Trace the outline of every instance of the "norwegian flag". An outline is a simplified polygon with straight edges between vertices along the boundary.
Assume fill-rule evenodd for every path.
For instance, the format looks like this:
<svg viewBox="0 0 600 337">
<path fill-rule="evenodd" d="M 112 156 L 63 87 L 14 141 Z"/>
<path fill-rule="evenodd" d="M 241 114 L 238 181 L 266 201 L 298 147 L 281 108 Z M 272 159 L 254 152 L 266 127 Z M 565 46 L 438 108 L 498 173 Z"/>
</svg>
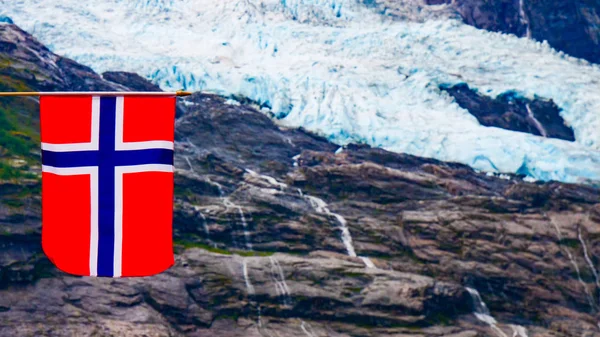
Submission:
<svg viewBox="0 0 600 337">
<path fill-rule="evenodd" d="M 175 96 L 90 96 L 42 96 L 40 102 L 42 158 L 42 246 L 47 257 L 62 271 L 76 275 L 110 277 L 145 276 L 156 274 L 168 269 L 174 262 L 172 243 L 173 170 Z"/>
</svg>

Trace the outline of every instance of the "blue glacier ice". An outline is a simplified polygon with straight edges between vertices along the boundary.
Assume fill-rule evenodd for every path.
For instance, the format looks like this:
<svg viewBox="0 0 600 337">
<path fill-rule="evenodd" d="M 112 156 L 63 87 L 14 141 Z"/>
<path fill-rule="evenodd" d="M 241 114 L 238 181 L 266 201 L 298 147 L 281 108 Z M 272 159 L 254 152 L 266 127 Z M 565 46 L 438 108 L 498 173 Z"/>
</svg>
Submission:
<svg viewBox="0 0 600 337">
<path fill-rule="evenodd" d="M 386 6 L 386 0 L 150 0 L 86 2 L 71 0 L 51 1 L 21 0 L 3 3 L 0 14 L 8 16 L 58 53 L 70 57 L 99 71 L 124 70 L 140 73 L 166 89 L 202 90 L 230 97 L 245 96 L 258 103 L 283 126 L 304 128 L 316 132 L 341 145 L 351 142 L 360 142 L 398 152 L 464 163 L 482 171 L 526 174 L 532 179 L 600 183 L 600 67 L 553 50 L 548 44 L 508 35 L 483 31 L 463 24 L 447 6 L 422 6 L 419 0 L 396 0 L 394 6 Z M 481 126 L 474 117 L 455 103 L 439 86 L 463 83 L 491 97 L 507 92 L 530 98 L 537 96 L 553 99 L 562 109 L 561 116 L 575 131 L 576 143 Z"/>
<path fill-rule="evenodd" d="M 0 14 L 0 23 L 14 24 L 14 23 L 10 17 L 6 16 L 1 16 Z"/>
</svg>

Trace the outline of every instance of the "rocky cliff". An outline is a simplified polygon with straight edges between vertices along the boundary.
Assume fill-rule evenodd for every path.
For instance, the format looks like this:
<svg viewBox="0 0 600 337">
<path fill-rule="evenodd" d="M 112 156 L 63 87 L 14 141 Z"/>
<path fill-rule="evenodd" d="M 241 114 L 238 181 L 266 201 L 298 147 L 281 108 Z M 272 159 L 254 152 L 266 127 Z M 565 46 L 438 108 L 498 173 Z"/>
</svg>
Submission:
<svg viewBox="0 0 600 337">
<path fill-rule="evenodd" d="M 461 165 L 383 151 L 355 144 L 342 149 L 306 131 L 281 129 L 249 102 L 240 102 L 198 93 L 181 103 L 181 115 L 176 122 L 176 191 L 174 233 L 177 254 L 175 267 L 158 276 L 134 279 L 100 279 L 73 277 L 57 271 L 41 253 L 39 181 L 35 150 L 20 153 L 4 148 L 1 161 L 14 170 L 0 178 L 0 336 L 53 336 L 440 336 L 598 336 L 600 283 L 597 268 L 600 256 L 600 189 L 581 185 L 524 182 L 520 176 L 488 176 Z M 69 61 L 51 63 L 58 58 L 13 25 L 0 26 L 0 41 L 20 41 L 1 53 L 0 82 L 5 86 L 26 84 L 28 88 L 92 90 L 104 86 L 127 91 L 130 82 L 120 74 L 108 81 Z M 37 108 L 35 101 L 14 99 L 5 109 L 11 118 L 34 116 Z M 131 88 L 141 85 L 138 78 L 131 75 Z"/>
</svg>

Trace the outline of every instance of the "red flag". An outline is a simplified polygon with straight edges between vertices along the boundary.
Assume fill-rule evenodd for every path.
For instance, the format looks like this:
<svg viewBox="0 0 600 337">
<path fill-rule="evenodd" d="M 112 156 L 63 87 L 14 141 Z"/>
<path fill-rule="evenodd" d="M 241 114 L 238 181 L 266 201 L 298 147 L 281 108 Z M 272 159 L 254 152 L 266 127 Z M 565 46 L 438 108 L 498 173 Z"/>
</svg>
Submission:
<svg viewBox="0 0 600 337">
<path fill-rule="evenodd" d="M 159 273 L 167 269 L 174 263 L 172 243 L 173 175 L 175 97 L 153 96 L 98 97 L 91 96 L 42 96 L 40 102 L 42 154 L 42 246 L 47 257 L 62 271 L 75 275 L 113 277 L 146 276 Z"/>
</svg>

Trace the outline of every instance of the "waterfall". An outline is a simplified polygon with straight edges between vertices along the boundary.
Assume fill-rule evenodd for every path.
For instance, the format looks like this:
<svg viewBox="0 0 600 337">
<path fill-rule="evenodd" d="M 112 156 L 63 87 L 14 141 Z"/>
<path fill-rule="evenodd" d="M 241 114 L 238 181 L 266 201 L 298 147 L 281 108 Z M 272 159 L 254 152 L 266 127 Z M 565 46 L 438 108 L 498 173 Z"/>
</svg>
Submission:
<svg viewBox="0 0 600 337">
<path fill-rule="evenodd" d="M 291 300 L 290 291 L 287 285 L 283 271 L 278 261 L 273 257 L 269 257 L 271 265 L 271 278 L 274 282 L 276 287 L 276 291 L 279 297 L 281 297 L 284 306 L 292 306 Z"/>
<path fill-rule="evenodd" d="M 352 242 L 352 238 L 348 228 L 346 220 L 340 215 L 336 213 L 332 213 L 328 208 L 326 203 L 322 199 L 311 196 L 307 196 L 308 199 L 313 208 L 319 213 L 325 214 L 328 216 L 333 216 L 337 221 L 340 225 L 340 227 L 342 234 L 342 241 L 347 251 L 347 254 L 352 257 L 356 257 L 357 256 Z"/>
<path fill-rule="evenodd" d="M 252 250 L 252 246 L 247 228 L 247 223 L 243 211 L 241 207 L 237 205 L 232 203 L 228 198 L 224 197 L 223 189 L 221 184 L 211 181 L 210 177 L 206 176 L 206 181 L 213 186 L 217 187 L 219 194 L 219 198 L 224 206 L 228 209 L 232 207 L 237 209 L 241 219 L 243 227 L 246 246 L 247 249 Z M 237 240 L 233 232 L 233 223 L 232 226 L 232 243 L 235 248 L 239 247 Z"/>
<path fill-rule="evenodd" d="M 311 205 L 318 213 L 325 214 L 328 216 L 333 216 L 339 224 L 342 235 L 342 241 L 346 249 L 348 255 L 352 257 L 357 257 L 357 255 L 353 243 L 352 237 L 348 227 L 347 226 L 347 222 L 344 217 L 339 214 L 331 212 L 328 207 L 325 201 L 319 198 L 307 195 L 305 197 Z M 367 268 L 376 268 L 372 261 L 367 257 L 360 257 Z"/>
<path fill-rule="evenodd" d="M 202 226 L 207 240 L 209 244 L 216 248 L 217 244 L 212 241 L 210 237 L 210 231 L 208 225 L 208 223 L 206 217 L 202 212 L 199 206 L 194 207 L 194 208 L 197 213 L 202 220 Z"/>
<path fill-rule="evenodd" d="M 185 159 L 187 163 L 190 168 L 189 170 L 192 172 L 194 172 L 193 164 L 192 166 L 190 159 L 189 161 L 189 156 L 184 156 Z"/>
<path fill-rule="evenodd" d="M 234 232 L 235 222 L 233 222 L 232 224 L 231 222 L 232 231 L 231 229 L 232 244 L 234 248 L 239 248 L 239 244 L 238 243 Z M 226 210 L 227 212 L 230 208 L 235 207 L 229 200 L 228 198 L 221 198 L 223 204 L 226 208 Z"/>
<path fill-rule="evenodd" d="M 293 166 L 296 167 L 300 166 L 299 165 L 298 160 L 301 156 L 301 154 L 299 154 L 293 157 L 292 158 L 293 162 Z"/>
<path fill-rule="evenodd" d="M 212 244 L 216 248 L 216 244 L 211 241 L 210 237 L 210 233 L 205 215 L 200 211 L 199 207 L 194 207 L 195 211 L 198 213 L 202 220 L 202 224 L 206 237 L 210 244 Z M 188 170 L 191 172 L 195 175 L 196 174 L 193 166 L 189 158 L 189 156 L 184 156 L 185 159 L 190 169 Z M 218 187 L 221 194 L 222 192 L 221 186 L 215 183 L 210 182 L 210 181 L 209 177 L 208 180 L 210 183 L 218 185 Z"/>
<path fill-rule="evenodd" d="M 598 273 L 589 255 L 587 247 L 581 233 L 581 226 L 579 226 L 578 229 L 578 236 L 579 240 L 582 245 L 584 254 L 584 257 L 590 269 L 594 276 L 596 284 L 596 286 L 600 291 L 600 282 Z M 600 303 L 600 298 L 599 300 L 599 305 Z"/>
<path fill-rule="evenodd" d="M 261 315 L 261 311 L 259 306 L 258 305 L 253 299 L 253 298 L 255 294 L 255 289 L 250 280 L 248 272 L 247 262 L 246 258 L 242 258 L 242 267 L 244 280 L 245 282 L 247 295 L 249 303 L 253 306 L 257 308 L 257 315 L 258 313 L 257 323 L 259 327 L 262 327 Z"/>
<path fill-rule="evenodd" d="M 576 272 L 578 280 L 584 289 L 587 299 L 592 311 L 595 310 L 595 304 L 592 296 L 588 288 L 586 283 L 582 280 L 580 270 L 578 265 L 570 251 L 568 247 L 564 247 L 568 257 Z M 563 240 L 562 232 L 558 226 L 552 218 L 550 218 L 550 221 L 554 227 L 556 231 L 559 242 Z M 559 245 L 559 249 L 561 249 L 560 244 Z"/>
<path fill-rule="evenodd" d="M 526 37 L 531 40 L 532 36 L 529 19 L 525 12 L 524 5 L 524 1 L 526 0 L 520 0 L 519 3 L 520 9 L 519 7 L 520 12 L 520 16 L 521 22 L 522 23 L 527 26 L 526 27 Z"/>
<path fill-rule="evenodd" d="M 242 208 L 232 202 L 229 198 L 225 198 L 223 189 L 221 184 L 218 183 L 211 180 L 209 176 L 205 176 L 204 180 L 209 184 L 216 187 L 219 193 L 219 197 L 224 206 L 228 209 L 231 208 L 236 208 L 240 216 L 244 232 L 245 242 L 246 249 L 252 250 L 252 244 L 250 238 L 250 234 L 248 231 L 248 225 Z M 190 168 L 190 172 L 196 174 L 193 166 L 188 156 L 184 156 L 185 159 Z M 237 248 L 238 244 L 232 229 L 232 242 L 233 246 Z M 204 220 L 205 231 L 208 237 L 209 233 L 205 218 L 203 214 L 200 214 Z M 197 150 L 198 149 L 194 144 L 187 140 L 188 144 L 192 147 Z"/>
<path fill-rule="evenodd" d="M 360 257 L 363 262 L 367 268 L 371 268 L 375 269 L 377 268 L 371 260 L 367 257 L 362 257 L 362 256 Z"/>
<path fill-rule="evenodd" d="M 248 225 L 242 207 L 233 203 L 229 198 L 225 198 L 223 189 L 221 184 L 218 183 L 211 180 L 209 176 L 205 176 L 204 180 L 211 185 L 216 187 L 218 190 L 220 198 L 223 204 L 227 209 L 232 208 L 237 208 L 243 228 L 245 240 L 245 245 L 247 250 L 251 250 L 253 249 L 248 229 Z M 278 187 L 283 191 L 288 185 L 278 182 L 275 178 L 268 176 L 259 174 L 251 170 L 247 169 L 246 170 L 249 174 L 258 178 L 266 181 L 270 184 Z M 194 168 L 188 156 L 184 156 L 185 159 L 190 168 L 190 171 L 195 174 Z M 202 216 L 204 220 L 205 230 L 208 237 L 209 232 L 203 213 Z M 237 247 L 237 243 L 234 236 L 233 241 L 234 247 Z M 196 148 L 197 147 L 187 140 L 192 147 Z"/>
<path fill-rule="evenodd" d="M 329 216 L 329 210 L 327 209 L 327 205 L 322 199 L 306 195 L 312 207 L 319 213 L 327 213 Z"/>
<path fill-rule="evenodd" d="M 222 187 L 219 183 L 214 182 L 207 176 L 205 176 L 204 179 L 206 182 L 213 186 L 217 187 L 219 194 L 220 197 L 223 197 L 224 195 Z M 184 156 L 185 159 L 187 163 L 190 168 L 189 171 L 193 173 L 193 174 L 197 176 L 197 175 L 193 166 L 189 158 L 189 156 Z"/>
<path fill-rule="evenodd" d="M 244 257 L 242 265 L 243 267 L 243 274 L 246 286 L 247 292 L 249 296 L 255 294 L 255 290 L 249 278 L 248 273 L 247 265 L 247 261 Z"/>
<path fill-rule="evenodd" d="M 579 240 L 582 245 L 584 254 L 584 257 L 589 266 L 591 271 L 593 274 L 595 278 L 596 285 L 600 288 L 600 282 L 598 273 L 589 255 L 587 247 L 585 242 L 583 239 L 581 231 L 581 227 L 579 227 L 578 230 L 578 236 Z"/>
<path fill-rule="evenodd" d="M 547 137 L 547 132 L 543 126 L 535 117 L 529 105 L 530 104 L 526 104 L 526 108 L 528 113 L 528 116 L 532 121 L 541 135 L 544 137 Z"/>
<path fill-rule="evenodd" d="M 301 327 L 302 331 L 306 334 L 307 337 L 316 337 L 316 336 L 312 330 L 311 326 L 305 322 L 303 320 L 301 323 Z"/>
<path fill-rule="evenodd" d="M 348 228 L 347 225 L 347 221 L 341 215 L 334 213 L 328 213 L 333 216 L 334 216 L 340 225 L 342 235 L 342 239 L 343 243 L 346 248 L 348 255 L 352 257 L 356 257 L 357 256 L 352 242 L 352 238 Z"/>
<path fill-rule="evenodd" d="M 238 211 L 242 223 L 245 240 L 246 247 L 249 251 L 253 249 L 251 241 L 250 234 L 248 230 L 248 226 L 242 207 L 233 203 L 229 198 L 223 198 L 223 203 L 228 209 L 231 208 L 236 208 Z"/>
<path fill-rule="evenodd" d="M 497 321 L 491 316 L 489 311 L 485 303 L 481 298 L 480 294 L 477 290 L 472 288 L 467 287 L 465 288 L 469 293 L 474 305 L 474 314 L 477 319 L 482 322 L 486 323 L 495 332 L 497 336 L 502 337 L 508 337 L 502 330 L 497 327 Z"/>
<path fill-rule="evenodd" d="M 246 247 L 248 250 L 252 250 L 253 249 L 252 244 L 250 239 L 250 235 L 247 226 L 248 228 L 247 223 L 242 209 L 240 206 L 236 206 L 240 215 L 243 227 L 245 240 L 246 242 Z"/>
<path fill-rule="evenodd" d="M 197 210 L 200 217 L 201 217 L 204 231 L 208 239 L 209 239 L 210 235 L 210 232 L 207 224 L 207 220 L 205 216 L 201 211 Z"/>
<path fill-rule="evenodd" d="M 286 141 L 289 144 L 293 147 L 296 147 L 291 138 L 287 136 L 283 136 L 283 137 Z"/>
<path fill-rule="evenodd" d="M 206 176 L 206 182 L 216 187 L 217 187 L 219 194 L 220 198 L 223 198 L 224 196 L 224 191 L 223 193 L 222 185 L 216 182 L 214 182 L 209 178 L 211 177 Z"/>
<path fill-rule="evenodd" d="M 512 337 L 528 337 L 527 331 L 523 326 L 517 325 L 510 325 L 513 331 L 513 333 Z"/>
<path fill-rule="evenodd" d="M 267 182 L 271 185 L 279 187 L 281 191 L 285 190 L 288 186 L 286 184 L 279 182 L 274 178 L 270 176 L 266 175 L 259 174 L 256 172 L 249 169 L 245 169 L 247 173 L 251 174 L 250 175 L 263 180 Z"/>
</svg>

